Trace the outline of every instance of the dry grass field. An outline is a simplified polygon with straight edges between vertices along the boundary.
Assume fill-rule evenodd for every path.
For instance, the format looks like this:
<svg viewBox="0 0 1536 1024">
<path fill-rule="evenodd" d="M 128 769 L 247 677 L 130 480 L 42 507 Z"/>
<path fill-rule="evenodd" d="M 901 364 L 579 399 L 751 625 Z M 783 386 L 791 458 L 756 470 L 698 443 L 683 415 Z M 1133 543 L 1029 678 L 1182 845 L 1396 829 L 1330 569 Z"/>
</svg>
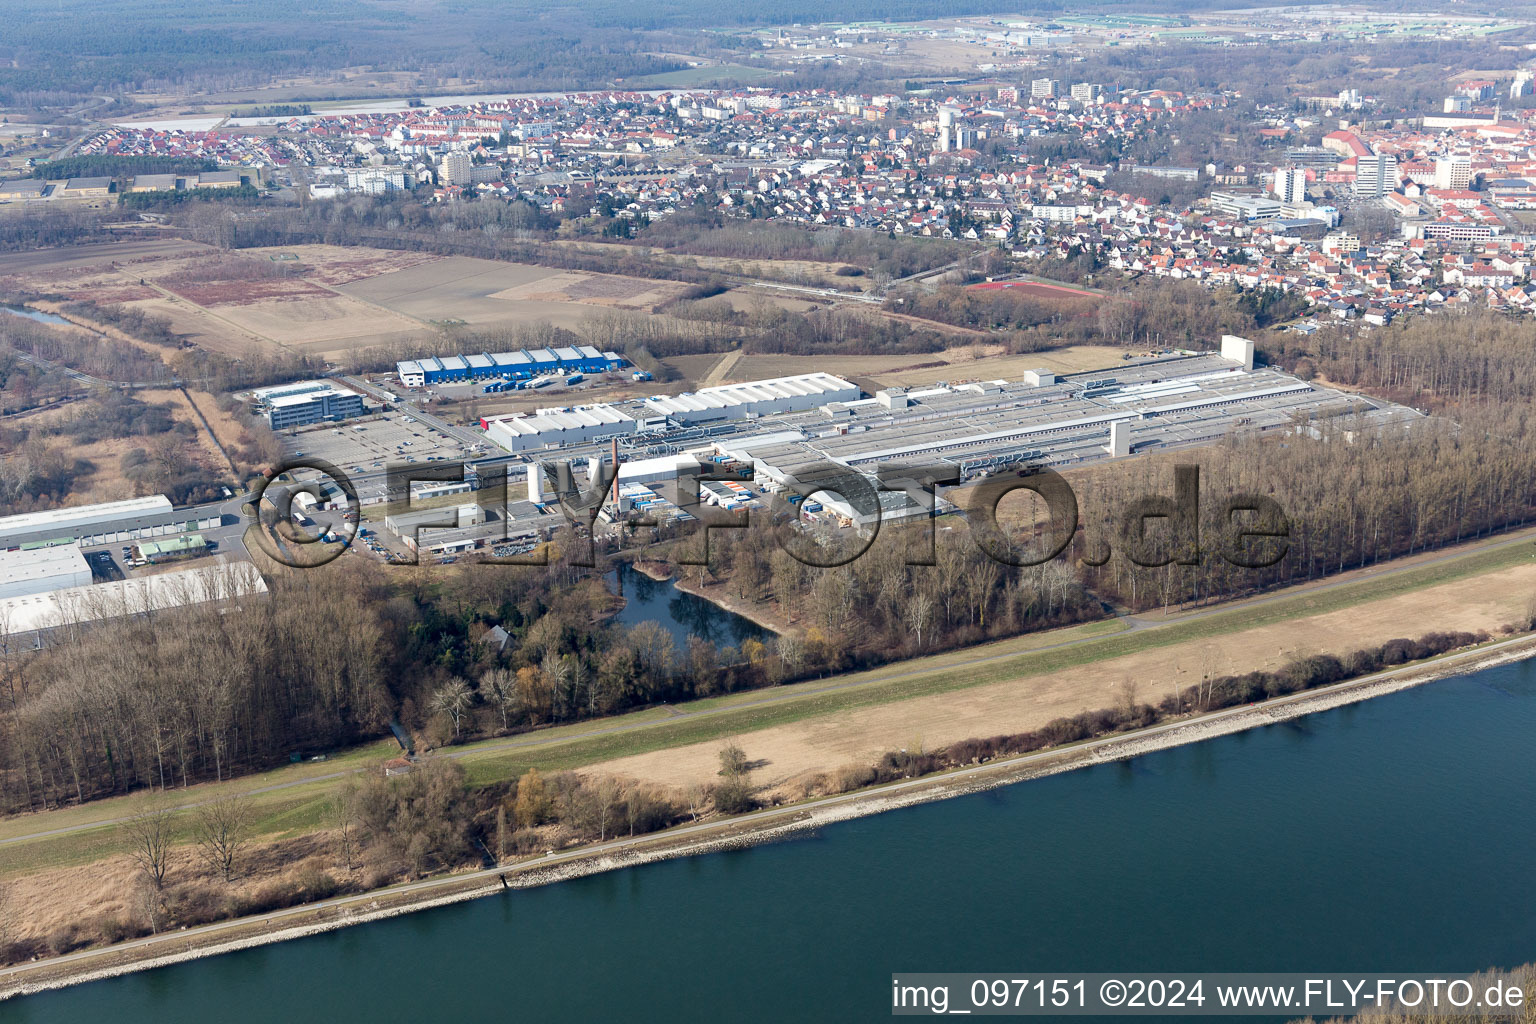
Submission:
<svg viewBox="0 0 1536 1024">
<path fill-rule="evenodd" d="M 444 259 L 435 254 L 315 244 L 283 247 L 258 247 L 242 250 L 242 255 L 282 265 L 292 261 L 306 268 L 306 278 L 323 285 L 338 286 Z"/>
<path fill-rule="evenodd" d="M 424 322 L 456 320 L 475 326 L 498 326 L 546 320 L 558 326 L 572 327 L 604 308 L 650 312 L 679 293 L 680 286 L 666 282 L 611 275 L 601 275 L 463 257 L 450 257 L 340 285 L 341 292 Z"/>
<path fill-rule="evenodd" d="M 137 447 L 153 451 L 153 439 L 143 437 L 107 438 L 87 443 L 74 442 L 67 433 L 54 442 L 67 444 L 71 456 L 88 461 L 94 469 L 77 479 L 71 489 L 68 504 L 86 504 L 127 499 L 147 492 L 122 474 L 122 457 Z M 182 446 L 179 457 L 186 462 L 194 462 L 207 468 L 212 476 L 228 473 L 228 464 L 180 391 L 170 389 L 145 389 L 134 392 L 135 397 L 149 404 L 170 406 L 175 422 L 190 424 L 197 432 L 194 440 Z M 211 396 L 202 393 L 200 406 L 215 428 L 226 431 L 225 442 L 238 442 L 242 431 L 230 418 L 219 412 Z M 69 405 L 32 416 L 27 422 L 39 425 L 64 421 L 82 414 L 83 406 Z"/>
<path fill-rule="evenodd" d="M 168 240 L 112 243 L 0 256 L 0 285 L 104 303 L 124 303 L 167 318 L 182 341 L 236 358 L 276 347 L 337 360 L 363 348 L 420 337 L 446 326 L 504 327 L 541 322 L 575 330 L 594 317 L 609 315 L 668 316 L 657 311 L 685 289 L 679 283 L 614 274 L 599 274 L 480 259 L 327 245 L 272 247 L 223 252 L 196 243 Z M 933 355 L 820 357 L 816 366 L 873 387 L 1017 376 L 1028 368 L 1043 367 L 1063 372 L 1112 365 L 1122 356 L 1118 350 L 1091 346 L 1011 357 L 977 331 L 976 340 Z M 812 282 L 835 271 L 840 263 L 736 261 L 640 252 L 644 256 L 781 279 L 800 277 Z M 705 301 L 747 312 L 776 308 L 798 314 L 826 303 L 768 289 L 734 289 Z M 807 359 L 787 356 L 744 356 L 732 363 L 719 383 L 805 372 Z M 710 355 L 669 359 L 689 385 L 706 379 L 721 357 Z M 579 247 L 610 252 L 614 244 L 583 242 Z"/>
<path fill-rule="evenodd" d="M 1214 675 L 1276 667 L 1297 656 L 1325 653 L 1339 655 L 1426 630 L 1493 630 L 1522 618 L 1536 580 L 1536 564 L 1528 563 L 1492 573 L 1463 579 L 1341 609 L 1081 665 L 1049 673 L 825 715 L 737 736 L 750 758 L 767 762 L 753 777 L 759 785 L 774 786 L 802 776 L 856 762 L 869 762 L 885 751 L 918 746 L 930 749 L 963 739 L 1026 731 L 1083 710 L 1114 705 L 1129 682 L 1140 701 L 1154 702 L 1210 673 Z M 719 740 L 595 763 L 586 770 L 680 788 L 712 779 L 718 767 Z"/>
</svg>

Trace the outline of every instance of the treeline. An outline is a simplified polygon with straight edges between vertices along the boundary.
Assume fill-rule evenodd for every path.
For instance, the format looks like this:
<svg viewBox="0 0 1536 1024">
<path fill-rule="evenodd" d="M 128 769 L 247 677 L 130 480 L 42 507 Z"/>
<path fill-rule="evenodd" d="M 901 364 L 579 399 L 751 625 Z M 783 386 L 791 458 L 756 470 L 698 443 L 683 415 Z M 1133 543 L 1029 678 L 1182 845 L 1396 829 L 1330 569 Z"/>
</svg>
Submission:
<svg viewBox="0 0 1536 1024">
<path fill-rule="evenodd" d="M 60 311 L 66 315 L 113 327 L 140 340 L 167 347 L 180 347 L 181 341 L 172 328 L 169 318 L 124 304 L 101 304 L 86 300 L 77 300 L 65 304 Z"/>
<path fill-rule="evenodd" d="M 0 459 L 0 515 L 11 515 L 52 507 L 62 502 L 70 493 L 76 481 L 94 470 L 93 464 L 75 454 L 64 445 L 52 443 L 42 437 L 33 438 L 8 428 L 0 430 L 0 442 L 7 455 Z"/>
<path fill-rule="evenodd" d="M 169 381 L 173 376 L 169 367 L 154 355 L 130 343 L 85 332 L 49 327 L 18 317 L 0 317 L 0 350 L 8 349 L 70 368 L 104 380 L 136 383 Z"/>
<path fill-rule="evenodd" d="M 62 641 L 24 660 L 10 642 L 1 645 L 5 689 L 0 695 L 1 807 L 6 813 L 150 787 L 164 789 L 227 776 L 237 767 L 268 766 L 295 750 L 328 748 L 376 734 L 389 718 L 390 701 L 383 675 L 382 623 L 375 608 L 389 599 L 365 578 L 354 578 L 349 592 L 356 600 L 342 601 L 312 573 L 295 573 L 276 582 L 270 597 L 247 597 L 228 609 L 215 599 L 237 594 L 249 564 L 219 572 L 187 597 L 208 602 L 170 611 L 144 610 L 130 596 L 97 598 L 118 603 L 94 610 L 118 615 L 106 622 L 56 627 Z"/>
<path fill-rule="evenodd" d="M 845 670 L 1100 617 L 1104 613 L 1100 602 L 1058 561 L 1020 569 L 991 559 L 965 537 L 963 529 L 945 530 L 930 544 L 927 527 L 886 528 L 865 553 L 845 565 L 827 569 L 809 567 L 781 548 L 768 528 L 711 532 L 712 563 L 702 578 L 736 600 L 767 605 L 798 628 L 777 639 L 776 652 L 783 671 L 793 675 Z M 906 565 L 913 555 L 933 558 L 933 565 Z"/>
<path fill-rule="evenodd" d="M 735 259 L 793 260 L 850 264 L 871 273 L 897 278 L 952 263 L 970 251 L 963 244 L 944 239 L 896 238 L 867 230 L 832 227 L 813 227 L 732 220 L 716 209 L 689 208 L 651 222 L 637 232 L 634 241 L 680 253 Z"/>
<path fill-rule="evenodd" d="M 961 741 L 927 752 L 917 749 L 887 752 L 871 765 L 852 765 L 823 778 L 819 784 L 830 791 L 847 791 L 881 783 L 992 761 L 1147 727 L 1189 714 L 1234 707 L 1326 686 L 1489 641 L 1487 633 L 1437 632 L 1415 639 L 1401 638 L 1339 658 L 1331 655 L 1314 655 L 1291 660 L 1277 670 L 1206 678 L 1165 697 L 1154 704 L 1138 701 L 1135 685 L 1122 685 L 1117 705 L 1052 720 L 1037 730 Z"/>
<path fill-rule="evenodd" d="M 30 174 L 32 178 L 48 180 L 100 176 L 119 178 L 140 174 L 195 174 L 219 169 L 217 163 L 211 160 L 179 157 L 102 154 L 90 154 L 65 157 L 37 163 Z"/>
<path fill-rule="evenodd" d="M 230 116 L 237 117 L 288 117 L 308 115 L 313 112 L 311 104 L 307 103 L 286 103 L 282 104 L 259 105 L 236 111 Z"/>
<path fill-rule="evenodd" d="M 1367 336 L 1345 331 L 1319 331 L 1308 337 L 1291 332 L 1271 334 L 1259 339 L 1259 350 L 1267 360 L 1307 378 L 1319 375 L 1342 384 L 1381 392 L 1415 406 L 1453 411 L 1470 404 L 1529 403 L 1536 398 L 1536 346 L 1532 345 L 1528 325 L 1488 311 L 1440 312 L 1372 332 Z"/>
<path fill-rule="evenodd" d="M 21 0 L 13 9 L 13 24 L 0 45 L 0 102 L 9 107 L 94 109 L 104 95 L 155 93 L 186 96 L 261 87 L 278 77 L 303 75 L 349 77 L 338 70 L 362 67 L 410 72 L 409 87 L 431 87 L 444 80 L 474 81 L 487 92 L 581 89 L 608 86 L 618 79 L 678 70 L 684 63 L 655 53 L 678 52 L 653 35 L 597 26 L 571 6 L 537 8 L 510 20 L 495 5 L 471 4 L 452 10 L 402 10 L 371 0 L 308 4 L 274 0 L 263 7 L 260 19 L 212 9 L 185 11 L 174 31 L 167 31 L 160 10 L 148 5 L 123 5 L 107 0 L 69 0 L 64 6 L 44 0 Z"/>
<path fill-rule="evenodd" d="M 1065 295 L 1046 297 L 1019 289 L 977 289 L 956 285 L 946 285 L 935 289 L 911 288 L 885 300 L 884 309 L 953 325 L 990 331 L 1050 328 L 1050 335 L 1066 337 L 1074 332 L 1087 338 L 1095 327 L 1096 300 L 1092 296 L 1074 297 Z"/>
<path fill-rule="evenodd" d="M 1267 588 L 1295 584 L 1536 522 L 1536 455 L 1527 441 L 1536 425 L 1530 406 L 1468 408 L 1459 424 L 1435 418 L 1376 425 L 1354 415 L 1297 421 L 1292 431 L 1275 438 L 1233 436 L 1223 442 L 1184 452 L 1123 461 L 1068 474 L 1077 495 L 1083 527 L 1066 553 L 1093 592 L 1132 609 L 1228 599 Z M 1122 548 L 1123 516 L 1135 501 L 1147 496 L 1175 494 L 1174 467 L 1180 463 L 1200 467 L 1200 562 L 1152 568 L 1134 564 Z M 1231 495 L 1263 495 L 1278 503 L 1289 525 L 1282 559 L 1264 568 L 1236 567 L 1218 555 L 1229 541 L 1221 503 Z M 1163 524 L 1148 529 L 1152 556 L 1186 558 L 1187 544 Z M 1273 542 L 1254 540 L 1243 545 L 1248 553 L 1274 552 Z M 1108 552 L 1114 552 L 1104 565 L 1093 567 Z M 1241 513 L 1241 521 L 1254 522 L 1253 514 Z"/>
<path fill-rule="evenodd" d="M 1231 289 L 1211 290 L 1195 282 L 1142 277 L 1133 283 L 1098 296 L 1047 295 L 1025 289 L 979 289 L 956 285 L 904 288 L 884 302 L 886 310 L 972 329 L 1002 332 L 999 338 L 1017 352 L 1077 344 L 1117 345 L 1137 351 L 1181 347 L 1204 349 L 1223 334 L 1249 335 L 1275 322 L 1295 316 L 1304 308 L 1299 299 L 1277 293 L 1248 293 Z M 1076 262 L 1057 262 L 1048 269 L 1052 276 L 1076 283 L 1088 276 Z"/>
<path fill-rule="evenodd" d="M 250 183 L 244 183 L 234 188 L 198 187 L 194 188 L 121 193 L 118 197 L 119 206 L 126 210 L 160 210 L 198 202 L 222 202 L 250 203 L 260 198 L 260 191 Z"/>
<path fill-rule="evenodd" d="M 602 247 L 544 244 L 551 239 L 570 237 L 568 227 L 581 219 L 576 213 L 564 218 L 524 202 L 481 201 L 427 206 L 409 199 L 383 200 L 357 198 L 329 201 L 322 207 L 264 209 L 240 222 L 233 244 L 242 247 L 311 243 L 368 246 L 537 263 L 545 266 L 676 280 L 708 286 L 719 284 L 722 272 L 689 265 L 689 261 L 652 259 L 645 248 L 663 249 L 673 254 L 744 260 L 793 260 L 847 264 L 887 278 L 901 277 L 956 261 L 968 251 L 958 244 L 940 239 L 896 239 L 864 230 L 733 221 L 713 211 L 689 209 L 637 229 L 629 245 Z"/>
<path fill-rule="evenodd" d="M 9 213 L 0 220 L 0 251 L 17 252 L 106 240 L 105 225 L 116 221 L 114 215 L 71 207 L 42 210 L 31 208 Z M 146 232 L 128 228 L 113 231 L 111 237 L 125 239 L 139 237 Z"/>
</svg>

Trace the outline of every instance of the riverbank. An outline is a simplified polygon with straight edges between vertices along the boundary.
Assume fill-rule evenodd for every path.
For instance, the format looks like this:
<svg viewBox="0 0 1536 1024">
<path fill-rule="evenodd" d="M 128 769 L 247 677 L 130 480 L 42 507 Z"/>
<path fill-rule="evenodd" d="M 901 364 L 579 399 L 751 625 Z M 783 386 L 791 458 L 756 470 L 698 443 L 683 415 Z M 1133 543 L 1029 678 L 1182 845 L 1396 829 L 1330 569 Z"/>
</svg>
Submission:
<svg viewBox="0 0 1536 1024">
<path fill-rule="evenodd" d="M 768 614 L 764 607 L 759 603 L 736 600 L 724 591 L 724 584 L 718 583 L 708 586 L 702 586 L 696 582 L 688 580 L 684 574 L 680 574 L 673 581 L 674 588 L 680 592 L 696 597 L 751 622 L 758 627 L 776 635 L 783 635 L 796 630 L 787 620 Z"/>
<path fill-rule="evenodd" d="M 1536 651 L 1536 636 L 1526 634 L 1412 665 L 1257 704 L 1169 722 L 1143 730 L 901 782 L 713 822 L 685 826 L 663 833 L 576 849 L 502 868 L 440 878 L 282 911 L 257 918 L 226 922 L 0 970 L 0 1000 L 17 996 L 303 936 L 500 892 L 499 873 L 515 888 L 535 886 L 673 857 L 701 854 L 769 842 L 833 823 L 1200 741 L 1376 697 L 1442 678 L 1531 657 Z"/>
</svg>

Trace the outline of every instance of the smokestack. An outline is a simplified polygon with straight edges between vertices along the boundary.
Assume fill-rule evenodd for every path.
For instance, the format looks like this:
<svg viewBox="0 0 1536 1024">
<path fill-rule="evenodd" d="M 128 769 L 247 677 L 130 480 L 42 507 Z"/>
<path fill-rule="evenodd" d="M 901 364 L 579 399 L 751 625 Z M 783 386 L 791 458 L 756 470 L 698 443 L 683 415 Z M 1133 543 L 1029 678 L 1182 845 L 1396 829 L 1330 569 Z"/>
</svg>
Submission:
<svg viewBox="0 0 1536 1024">
<path fill-rule="evenodd" d="M 536 462 L 528 466 L 528 500 L 532 503 L 539 504 L 543 503 L 541 466 Z"/>
<path fill-rule="evenodd" d="M 618 444 L 617 437 L 612 439 L 612 453 L 613 463 L 615 467 L 610 499 L 616 508 L 619 500 L 619 463 Z"/>
</svg>

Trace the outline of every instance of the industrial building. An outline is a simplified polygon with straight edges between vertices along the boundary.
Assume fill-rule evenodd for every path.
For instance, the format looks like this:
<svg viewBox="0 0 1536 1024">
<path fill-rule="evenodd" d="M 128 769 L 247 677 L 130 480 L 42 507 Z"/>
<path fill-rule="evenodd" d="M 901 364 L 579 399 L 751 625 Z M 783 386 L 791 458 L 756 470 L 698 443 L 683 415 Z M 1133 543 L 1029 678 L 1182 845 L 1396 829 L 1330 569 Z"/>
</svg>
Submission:
<svg viewBox="0 0 1536 1024">
<path fill-rule="evenodd" d="M 770 415 L 807 411 L 838 402 L 856 401 L 863 396 L 858 386 L 824 372 L 712 387 L 674 396 L 654 396 L 634 402 L 538 410 L 537 414 L 522 414 L 485 418 L 480 422 L 489 439 L 507 451 L 519 452 L 558 447 L 628 435 L 663 433 L 670 429 L 723 420 L 749 420 Z"/>
<path fill-rule="evenodd" d="M 250 562 L 237 562 L 226 565 L 208 566 L 21 596 L 0 596 L 0 618 L 13 638 L 30 636 L 33 646 L 41 646 L 50 631 L 79 624 L 214 601 L 230 601 L 265 593 L 268 589 L 262 576 Z"/>
<path fill-rule="evenodd" d="M 251 393 L 266 416 L 270 427 L 275 430 L 327 421 L 337 421 L 363 415 L 367 411 L 361 395 L 338 387 L 328 380 L 308 380 L 286 385 L 258 389 Z"/>
<path fill-rule="evenodd" d="M 169 499 L 161 494 L 101 504 L 61 508 L 0 518 L 0 551 L 73 543 L 89 546 L 165 536 L 187 530 L 212 529 L 220 525 L 219 516 L 196 518 L 193 512 L 174 509 Z"/>
<path fill-rule="evenodd" d="M 863 397 L 860 389 L 850 382 L 825 373 L 799 375 L 705 388 L 676 396 L 652 396 L 644 401 L 645 408 L 654 414 L 662 414 L 677 424 L 699 423 L 722 419 L 748 419 L 768 415 L 814 409 L 833 403 L 856 401 Z"/>
<path fill-rule="evenodd" d="M 397 376 L 404 387 L 421 387 L 431 384 L 480 380 L 500 377 L 511 380 L 526 379 L 547 374 L 582 372 L 587 373 L 605 372 L 626 365 L 623 357 L 614 352 L 602 353 L 590 345 L 488 354 L 454 355 L 397 362 Z"/>
<path fill-rule="evenodd" d="M 594 405 L 585 407 L 541 410 L 534 414 L 506 416 L 482 419 L 481 423 L 491 441 L 510 452 L 519 452 L 561 446 L 613 436 L 634 433 L 641 428 L 633 416 L 610 405 Z M 664 418 L 655 423 L 657 427 L 666 425 Z"/>
<path fill-rule="evenodd" d="M 201 534 L 192 533 L 173 536 L 161 540 L 141 542 L 137 547 L 140 557 L 152 564 L 159 564 L 164 562 L 196 557 L 207 553 L 209 544 Z"/>
<path fill-rule="evenodd" d="M 91 571 L 78 545 L 69 545 L 0 552 L 0 599 L 13 598 L 46 593 L 62 589 L 90 585 Z"/>
<path fill-rule="evenodd" d="M 647 399 L 608 407 L 634 417 L 637 410 L 667 409 L 667 427 L 619 437 L 622 483 L 634 467 L 647 466 L 647 484 L 676 479 L 681 467 L 696 459 L 749 469 L 746 475 L 766 493 L 803 491 L 805 483 L 824 476 L 830 463 L 873 477 L 882 464 L 951 465 L 962 485 L 1022 465 L 1068 467 L 1145 452 L 1211 444 L 1235 432 L 1296 431 L 1299 425 L 1337 416 L 1358 418 L 1359 424 L 1408 422 L 1420 416 L 1411 410 L 1375 399 L 1336 391 L 1254 363 L 1253 342 L 1231 335 L 1222 339 L 1220 353 L 1176 355 L 1134 360 L 1100 371 L 1058 375 L 1046 370 L 1027 372 L 1020 381 L 996 380 L 881 391 L 871 398 L 851 398 L 825 380 L 820 405 L 808 394 L 782 394 L 783 412 L 768 408 L 732 415 L 709 405 L 711 419 L 699 425 L 682 419 L 696 409 L 675 399 Z M 881 491 L 878 516 L 886 520 L 928 512 L 905 492 Z M 867 523 L 875 517 L 875 507 L 853 508 L 848 501 L 825 495 L 817 503 L 844 522 Z M 561 445 L 560 459 L 602 458 L 613 440 Z M 707 391 L 730 393 L 743 403 L 753 401 L 763 382 Z"/>
</svg>

